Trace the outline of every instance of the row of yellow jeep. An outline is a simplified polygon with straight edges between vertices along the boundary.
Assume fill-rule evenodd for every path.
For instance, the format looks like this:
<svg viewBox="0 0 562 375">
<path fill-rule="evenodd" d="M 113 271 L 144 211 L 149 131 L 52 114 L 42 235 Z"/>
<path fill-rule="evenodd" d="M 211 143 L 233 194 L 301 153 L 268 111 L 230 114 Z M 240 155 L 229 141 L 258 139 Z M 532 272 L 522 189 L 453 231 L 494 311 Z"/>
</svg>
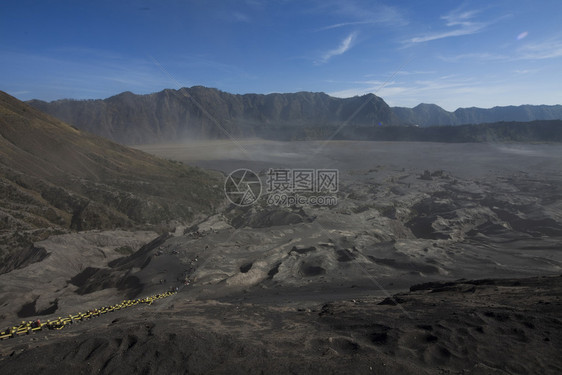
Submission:
<svg viewBox="0 0 562 375">
<path fill-rule="evenodd" d="M 66 325 L 71 324 L 75 321 L 81 321 L 107 313 L 122 309 L 142 303 L 146 303 L 150 305 L 156 300 L 170 296 L 176 293 L 176 291 L 168 291 L 168 292 L 134 300 L 125 300 L 118 304 L 90 310 L 84 313 L 71 314 L 66 317 L 58 317 L 58 319 L 41 322 L 39 320 L 31 321 L 22 321 L 19 326 L 13 326 L 4 331 L 0 332 L 0 340 L 1 340 L 27 334 L 45 329 L 53 330 L 59 330 L 65 327 Z"/>
</svg>

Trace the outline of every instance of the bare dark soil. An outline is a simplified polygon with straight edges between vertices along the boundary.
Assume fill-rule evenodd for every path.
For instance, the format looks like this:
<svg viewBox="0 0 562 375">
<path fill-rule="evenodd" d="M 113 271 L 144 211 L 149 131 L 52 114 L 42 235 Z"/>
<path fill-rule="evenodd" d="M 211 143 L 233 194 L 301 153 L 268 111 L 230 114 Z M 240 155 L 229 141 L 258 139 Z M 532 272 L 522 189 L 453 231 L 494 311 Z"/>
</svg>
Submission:
<svg viewBox="0 0 562 375">
<path fill-rule="evenodd" d="M 278 167 L 341 168 L 337 206 L 275 207 L 261 201 L 248 208 L 231 207 L 163 237 L 153 232 L 85 232 L 55 236 L 35 244 L 34 262 L 22 263 L 19 268 L 0 275 L 0 324 L 6 327 L 23 319 L 49 319 L 179 287 L 179 293 L 150 305 L 137 306 L 55 331 L 0 341 L 0 373 L 136 373 L 155 374 L 254 373 L 525 374 L 532 373 L 555 374 L 562 372 L 560 353 L 562 333 L 562 147 L 553 145 L 458 145 L 351 142 L 328 143 L 322 152 L 312 143 L 264 144 L 247 144 L 254 161 L 240 160 L 233 154 L 221 160 L 195 158 L 187 149 L 184 161 L 219 169 L 248 167 L 257 171 Z"/>
<path fill-rule="evenodd" d="M 243 302 L 189 301 L 184 292 L 150 306 L 137 307 L 135 311 L 111 313 L 87 322 L 78 323 L 60 332 L 40 333 L 0 343 L 0 373 L 76 374 L 83 373 L 204 374 L 209 373 L 308 373 L 320 374 L 355 373 L 419 374 L 428 373 L 477 374 L 522 374 L 533 373 L 556 374 L 562 371 L 559 349 L 562 344 L 562 276 L 520 279 L 495 279 L 438 283 L 413 287 L 414 291 L 397 294 L 392 298 L 398 305 L 376 298 L 347 299 L 297 307 L 283 307 L 252 303 L 251 295 Z"/>
</svg>

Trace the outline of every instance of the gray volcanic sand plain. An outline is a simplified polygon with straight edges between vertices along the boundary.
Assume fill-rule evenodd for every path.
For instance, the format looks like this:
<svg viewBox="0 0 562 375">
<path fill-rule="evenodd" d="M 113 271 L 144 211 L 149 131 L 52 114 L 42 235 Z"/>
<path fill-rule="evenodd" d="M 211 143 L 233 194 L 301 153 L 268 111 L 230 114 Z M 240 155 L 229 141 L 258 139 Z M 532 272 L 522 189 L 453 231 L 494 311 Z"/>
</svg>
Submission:
<svg viewBox="0 0 562 375">
<path fill-rule="evenodd" d="M 44 332 L 0 342 L 0 370 L 54 373 L 361 373 L 560 373 L 562 368 L 558 352 L 562 335 L 562 145 L 545 144 L 452 144 L 401 142 L 279 142 L 249 140 L 237 142 L 221 141 L 138 147 L 158 156 L 228 173 L 242 167 L 258 172 L 264 186 L 269 168 L 339 169 L 339 188 L 336 206 L 274 206 L 266 203 L 266 194 L 250 207 L 225 206 L 223 211 L 199 222 L 177 227 L 175 233 L 157 237 L 157 233 L 87 232 L 54 237 L 36 245 L 51 254 L 39 262 L 0 276 L 0 319 L 4 327 L 31 316 L 47 319 L 179 287 L 179 293 L 149 306 L 138 306 L 68 327 L 59 332 Z M 132 251 L 129 256 L 118 255 L 125 245 Z"/>
</svg>

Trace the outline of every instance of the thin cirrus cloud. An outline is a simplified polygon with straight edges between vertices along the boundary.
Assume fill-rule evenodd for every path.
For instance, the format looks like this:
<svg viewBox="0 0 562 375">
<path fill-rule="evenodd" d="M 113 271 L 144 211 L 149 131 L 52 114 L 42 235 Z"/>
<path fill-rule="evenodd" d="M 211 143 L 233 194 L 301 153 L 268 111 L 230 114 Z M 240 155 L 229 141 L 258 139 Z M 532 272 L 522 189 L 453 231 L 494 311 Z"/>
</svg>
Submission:
<svg viewBox="0 0 562 375">
<path fill-rule="evenodd" d="M 506 60 L 510 58 L 508 56 L 494 53 L 482 52 L 476 52 L 474 53 L 468 53 L 452 56 L 438 55 L 437 58 L 445 62 L 454 63 L 454 62 L 471 61 L 477 60 L 478 61 L 493 61 Z"/>
<path fill-rule="evenodd" d="M 406 41 L 412 43 L 421 43 L 446 38 L 474 34 L 483 30 L 489 24 L 474 21 L 474 16 L 478 14 L 479 10 L 461 11 L 457 9 L 441 17 L 441 19 L 445 20 L 445 27 L 454 28 L 438 32 L 415 37 L 412 38 Z"/>
<path fill-rule="evenodd" d="M 335 0 L 335 1 L 326 3 L 326 5 L 333 9 L 333 13 L 343 17 L 353 19 L 367 23 L 398 26 L 402 26 L 408 23 L 399 8 L 382 4 L 377 2 L 367 1 L 345 1 Z"/>
<path fill-rule="evenodd" d="M 344 54 L 346 52 L 351 48 L 356 37 L 357 33 L 350 33 L 345 39 L 341 41 L 340 45 L 337 48 L 330 50 L 323 55 L 317 63 L 325 63 L 329 61 L 332 57 Z"/>
<path fill-rule="evenodd" d="M 332 24 L 317 29 L 314 31 L 322 31 L 350 26 L 365 25 L 379 25 L 397 27 L 406 25 L 408 22 L 401 9 L 397 7 L 385 5 L 378 2 L 369 1 L 351 0 L 344 1 L 338 0 L 324 0 L 319 2 L 316 11 L 323 15 L 327 14 L 336 16 L 346 21 Z"/>
<path fill-rule="evenodd" d="M 562 57 L 562 38 L 552 39 L 536 42 L 524 44 L 517 48 L 511 51 L 507 51 L 503 54 L 499 54 L 494 52 L 478 52 L 462 54 L 451 56 L 440 55 L 436 57 L 445 62 L 453 63 L 467 61 L 487 62 L 496 61 L 504 62 L 508 61 L 531 60 L 542 60 L 560 58 Z"/>
<path fill-rule="evenodd" d="M 370 24 L 373 22 L 369 21 L 357 21 L 353 22 L 346 22 L 335 24 L 330 25 L 320 28 L 314 31 L 322 31 L 349 26 L 362 25 L 366 24 Z"/>
<path fill-rule="evenodd" d="M 557 58 L 562 57 L 562 39 L 553 39 L 542 42 L 536 43 L 529 43 L 524 45 L 518 49 L 518 59 L 531 60 L 541 60 L 546 59 Z"/>
</svg>

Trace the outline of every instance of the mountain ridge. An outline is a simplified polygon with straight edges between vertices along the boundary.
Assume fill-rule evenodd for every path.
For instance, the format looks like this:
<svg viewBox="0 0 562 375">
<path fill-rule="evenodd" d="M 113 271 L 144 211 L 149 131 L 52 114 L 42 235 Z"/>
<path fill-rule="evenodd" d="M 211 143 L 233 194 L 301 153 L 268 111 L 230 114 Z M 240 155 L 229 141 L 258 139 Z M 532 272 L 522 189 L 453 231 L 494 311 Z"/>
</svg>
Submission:
<svg viewBox="0 0 562 375">
<path fill-rule="evenodd" d="M 512 105 L 508 106 L 497 106 L 490 108 L 469 107 L 463 108 L 459 108 L 452 112 L 447 111 L 435 104 L 421 103 L 414 108 L 398 107 L 392 107 L 392 109 L 399 119 L 406 125 L 432 126 L 477 124 L 514 121 L 521 122 L 526 122 L 540 120 L 558 120 L 562 119 L 562 105 L 530 105 L 528 104 L 516 106 Z"/>
<path fill-rule="evenodd" d="M 270 132 L 282 131 L 283 126 L 317 126 L 336 127 L 345 122 L 352 126 L 399 125 L 399 121 L 390 108 L 383 100 L 373 94 L 345 99 L 334 98 L 324 93 L 301 92 L 284 94 L 232 94 L 215 89 L 200 86 L 176 90 L 166 89 L 156 93 L 141 95 L 123 93 L 104 99 L 80 101 L 66 99 L 50 102 L 32 100 L 27 103 L 38 109 L 82 129 L 124 144 L 145 144 L 171 141 L 181 139 L 241 137 L 267 137 Z"/>
<path fill-rule="evenodd" d="M 347 98 L 336 98 L 322 92 L 308 92 L 260 94 L 233 94 L 213 88 L 194 86 L 189 88 L 167 89 L 154 93 L 138 95 L 128 91 L 103 99 L 78 100 L 64 99 L 49 102 L 34 100 L 26 102 L 32 106 L 79 128 L 123 144 L 132 145 L 164 143 L 189 139 L 202 139 L 258 137 L 281 140 L 330 137 L 342 126 L 358 129 L 417 125 L 422 127 L 452 125 L 462 125 L 507 122 L 525 122 L 562 119 L 562 105 L 531 105 L 496 107 L 486 109 L 476 107 L 462 108 L 449 112 L 435 104 L 422 103 L 412 108 L 388 106 L 383 99 L 372 94 Z"/>
</svg>

